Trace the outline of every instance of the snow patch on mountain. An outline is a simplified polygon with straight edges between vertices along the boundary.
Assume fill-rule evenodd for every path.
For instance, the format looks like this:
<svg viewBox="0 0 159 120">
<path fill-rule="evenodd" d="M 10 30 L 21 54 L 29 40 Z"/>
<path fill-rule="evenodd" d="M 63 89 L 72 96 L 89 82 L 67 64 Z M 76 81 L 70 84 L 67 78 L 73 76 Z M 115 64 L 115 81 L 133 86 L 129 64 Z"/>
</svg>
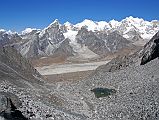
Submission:
<svg viewBox="0 0 159 120">
<path fill-rule="evenodd" d="M 5 32 L 7 30 L 1 29 L 0 28 L 0 32 Z"/>
<path fill-rule="evenodd" d="M 64 23 L 64 25 L 67 29 L 68 30 L 73 30 L 73 26 L 74 27 L 72 23 L 71 25 L 71 23 L 67 21 L 68 22 Z"/>
<path fill-rule="evenodd" d="M 128 39 L 133 36 L 131 35 L 130 37 L 127 33 L 133 29 L 134 30 L 144 39 L 147 40 L 151 39 L 151 38 L 155 33 L 159 31 L 159 22 L 157 20 L 149 21 L 144 20 L 141 18 L 135 18 L 131 16 L 130 17 L 126 17 L 126 18 L 120 21 L 114 20 L 114 19 L 108 22 L 104 21 L 95 22 L 87 19 L 82 22 L 75 25 L 73 26 L 75 27 L 79 30 L 83 27 L 87 28 L 88 31 L 93 31 L 93 32 L 97 31 L 101 31 L 105 30 L 106 32 L 109 31 L 119 31 L 119 34 L 120 32 L 122 36 Z"/>
<path fill-rule="evenodd" d="M 40 32 L 39 37 L 42 37 L 46 32 L 48 30 L 51 28 L 53 28 L 51 27 L 55 25 L 55 24 L 59 25 L 60 28 L 61 25 L 58 20 L 59 19 L 55 19 L 50 25 L 45 28 Z"/>
<path fill-rule="evenodd" d="M 82 59 L 95 58 L 100 57 L 98 55 L 93 52 L 89 49 L 88 48 L 87 46 L 81 46 L 78 42 L 77 44 L 76 36 L 78 33 L 78 31 L 75 31 L 69 30 L 65 33 L 64 34 L 65 38 L 69 38 L 70 40 L 70 44 L 75 52 L 77 53 L 76 56 L 73 56 L 80 59 Z"/>
<path fill-rule="evenodd" d="M 75 27 L 80 28 L 85 27 L 90 31 L 91 30 L 92 31 L 97 30 L 97 24 L 91 20 L 85 19 L 84 21 L 75 25 Z"/>
<path fill-rule="evenodd" d="M 109 21 L 110 28 L 116 28 L 120 26 L 121 24 L 121 23 L 113 19 L 114 20 Z"/>
<path fill-rule="evenodd" d="M 8 31 L 4 29 L 0 29 L 0 32 L 3 33 L 10 35 L 17 34 L 19 33 L 16 32 L 12 32 L 14 31 L 8 30 Z"/>
<path fill-rule="evenodd" d="M 109 29 L 110 29 L 112 28 L 108 25 L 110 24 L 104 21 L 99 21 L 101 22 L 96 22 L 98 26 L 98 30 L 101 31 Z"/>
<path fill-rule="evenodd" d="M 108 23 L 104 21 L 98 21 L 100 22 L 95 21 L 95 22 L 91 20 L 85 19 L 84 21 L 73 26 L 76 27 L 79 29 L 83 28 L 81 27 L 85 27 L 89 30 L 87 31 L 94 31 L 92 32 L 97 31 L 103 31 L 105 29 L 110 29 L 110 27 Z"/>
<path fill-rule="evenodd" d="M 131 30 L 133 29 L 140 34 L 140 36 L 144 39 L 151 39 L 152 36 L 158 31 L 159 31 L 159 26 L 154 27 L 154 25 L 152 21 L 151 22 L 147 21 L 145 21 L 141 18 L 135 18 L 131 16 L 129 17 L 127 17 L 121 21 L 121 25 L 123 25 L 118 27 L 123 28 L 124 36 L 126 36 L 125 34 Z M 129 36 L 125 37 L 128 38 L 128 37 Z M 125 31 L 124 29 L 125 27 Z"/>
<path fill-rule="evenodd" d="M 69 38 L 70 40 L 70 44 L 72 47 L 74 51 L 78 53 L 81 48 L 80 44 L 78 42 L 77 44 L 76 37 L 77 33 L 78 35 L 78 31 L 75 31 L 69 30 L 65 33 L 64 34 L 65 38 Z"/>
<path fill-rule="evenodd" d="M 21 32 L 23 36 L 24 35 L 27 34 L 33 31 L 33 30 L 37 30 L 34 28 L 27 28 Z"/>
</svg>

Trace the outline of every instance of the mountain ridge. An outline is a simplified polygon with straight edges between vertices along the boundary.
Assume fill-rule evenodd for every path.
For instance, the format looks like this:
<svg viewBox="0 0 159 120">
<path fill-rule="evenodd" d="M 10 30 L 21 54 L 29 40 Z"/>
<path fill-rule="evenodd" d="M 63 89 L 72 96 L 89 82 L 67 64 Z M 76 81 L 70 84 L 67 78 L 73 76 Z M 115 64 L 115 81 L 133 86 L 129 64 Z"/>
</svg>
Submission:
<svg viewBox="0 0 159 120">
<path fill-rule="evenodd" d="M 118 44 L 117 44 L 116 48 L 121 48 L 116 50 L 115 52 L 126 47 L 127 46 L 132 46 L 134 45 L 139 46 L 143 46 L 158 30 L 159 32 L 159 21 L 155 20 L 151 21 L 152 22 L 146 21 L 142 20 L 144 19 L 138 18 L 134 18 L 131 16 L 120 21 L 112 20 L 108 22 L 104 21 L 100 21 L 98 22 L 86 19 L 82 22 L 74 25 L 68 22 L 61 24 L 60 23 L 57 19 L 45 28 L 41 30 L 33 28 L 34 29 L 28 28 L 27 28 L 20 34 L 4 31 L 6 30 L 0 30 L 0 44 L 4 45 L 8 45 L 9 44 L 15 47 L 21 54 L 27 58 L 46 57 L 50 56 L 54 56 L 57 53 L 61 54 L 58 51 L 62 43 L 62 45 L 67 52 L 66 59 L 69 57 L 76 56 L 74 57 L 80 58 L 77 56 L 83 56 L 83 58 L 79 57 L 82 59 L 87 59 L 85 53 L 90 53 L 96 58 L 104 54 L 112 53 L 114 52 L 112 48 L 111 48 L 109 44 L 114 40 L 114 43 L 116 43 L 120 40 L 116 39 L 106 40 L 106 38 L 113 38 L 113 36 L 120 36 L 121 42 L 118 42 L 123 45 L 119 47 Z M 85 28 L 85 32 L 83 34 L 86 38 L 86 36 L 93 37 L 94 41 L 87 38 L 83 41 L 88 41 L 86 42 L 90 44 L 80 43 L 79 45 L 79 39 L 78 41 L 80 31 L 84 28 Z M 127 45 L 129 40 L 132 45 Z M 82 51 L 86 51 L 84 53 L 80 52 Z M 18 37 L 18 42 L 15 38 L 17 39 Z M 69 42 L 64 42 L 66 40 Z M 108 36 L 112 35 L 112 37 Z M 115 31 L 115 34 L 111 34 L 114 33 Z M 103 37 L 98 37 L 101 36 Z M 128 42 L 123 42 L 126 41 Z"/>
</svg>

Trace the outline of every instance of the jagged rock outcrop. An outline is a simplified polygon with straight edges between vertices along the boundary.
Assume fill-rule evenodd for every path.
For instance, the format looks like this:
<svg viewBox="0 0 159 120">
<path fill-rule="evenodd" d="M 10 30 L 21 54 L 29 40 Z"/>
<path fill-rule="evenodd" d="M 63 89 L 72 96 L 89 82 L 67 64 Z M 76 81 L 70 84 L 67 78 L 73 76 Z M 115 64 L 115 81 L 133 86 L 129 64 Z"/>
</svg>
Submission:
<svg viewBox="0 0 159 120">
<path fill-rule="evenodd" d="M 141 50 L 140 54 L 142 58 L 141 61 L 141 65 L 143 65 L 152 60 L 158 57 L 159 57 L 159 32 L 154 35 L 156 36 L 152 36 L 154 37 L 144 46 L 143 50 Z"/>
<path fill-rule="evenodd" d="M 21 103 L 17 96 L 11 93 L 1 92 L 0 93 L 0 116 L 4 118 L 6 119 L 4 120 L 28 120 L 27 118 L 23 116 L 22 112 L 17 109 L 20 105 L 21 107 Z"/>
</svg>

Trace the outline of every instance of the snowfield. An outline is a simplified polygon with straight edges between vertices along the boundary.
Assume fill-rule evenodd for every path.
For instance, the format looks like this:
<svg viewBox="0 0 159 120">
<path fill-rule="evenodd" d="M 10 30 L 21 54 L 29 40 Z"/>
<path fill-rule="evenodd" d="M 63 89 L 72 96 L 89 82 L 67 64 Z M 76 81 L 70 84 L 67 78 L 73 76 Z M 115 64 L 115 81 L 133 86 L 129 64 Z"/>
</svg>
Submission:
<svg viewBox="0 0 159 120">
<path fill-rule="evenodd" d="M 53 64 L 49 66 L 37 67 L 36 68 L 40 74 L 45 75 L 50 75 L 57 74 L 68 73 L 82 71 L 94 70 L 99 66 L 107 63 L 110 61 L 102 61 L 98 62 L 93 62 L 87 63 L 71 64 Z"/>
<path fill-rule="evenodd" d="M 65 38 L 69 38 L 71 40 L 70 43 L 71 46 L 76 53 L 77 53 L 75 57 L 74 55 L 74 58 L 81 59 L 83 59 L 96 58 L 100 57 L 88 48 L 86 47 L 88 46 L 81 46 L 78 42 L 77 44 L 76 36 L 78 33 L 78 31 L 75 31 L 69 30 L 65 33 L 64 34 Z"/>
</svg>

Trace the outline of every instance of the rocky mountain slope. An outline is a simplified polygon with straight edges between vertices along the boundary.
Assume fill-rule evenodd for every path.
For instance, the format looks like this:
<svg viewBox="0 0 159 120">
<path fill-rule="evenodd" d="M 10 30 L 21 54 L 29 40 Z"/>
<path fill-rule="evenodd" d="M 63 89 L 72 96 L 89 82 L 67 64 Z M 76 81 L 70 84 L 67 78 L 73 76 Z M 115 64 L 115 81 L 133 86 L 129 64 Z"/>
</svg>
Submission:
<svg viewBox="0 0 159 120">
<path fill-rule="evenodd" d="M 25 120 L 29 119 L 36 120 L 41 119 L 45 120 L 60 119 L 66 119 L 70 120 L 82 118 L 82 115 L 75 114 L 60 107 L 62 103 L 63 99 L 59 97 L 54 93 L 54 89 L 47 87 L 48 86 L 45 82 L 42 77 L 31 65 L 28 61 L 24 58 L 12 47 L 6 46 L 8 47 L 0 47 L 0 119 L 9 120 Z M 54 85 L 51 86 L 54 87 Z"/>
<path fill-rule="evenodd" d="M 158 57 L 159 57 L 159 53 L 158 55 L 159 51 L 159 32 L 157 33 L 156 33 L 153 37 L 144 47 L 141 51 L 140 54 L 141 59 L 142 57 L 141 61 L 141 65 L 143 65 L 152 60 Z"/>
<path fill-rule="evenodd" d="M 71 109 L 75 112 L 85 115 L 87 120 L 95 119 L 100 120 L 107 119 L 114 120 L 114 119 L 118 120 L 122 119 L 123 120 L 129 120 L 127 119 L 134 120 L 144 119 L 151 120 L 159 120 L 158 113 L 159 103 L 158 96 L 159 94 L 158 89 L 159 85 L 158 81 L 159 77 L 159 70 L 158 63 L 159 65 L 159 60 L 157 59 L 159 52 L 157 51 L 159 46 L 155 43 L 158 43 L 158 32 L 150 41 L 150 42 L 146 44 L 144 48 L 138 52 L 140 54 L 134 54 L 131 56 L 127 56 L 127 59 L 118 59 L 121 61 L 116 61 L 117 63 L 109 64 L 113 66 L 116 64 L 118 66 L 119 62 L 121 65 L 122 69 L 118 68 L 112 72 L 107 70 L 107 65 L 102 68 L 104 69 L 97 69 L 95 73 L 94 73 L 84 80 L 80 81 L 67 85 L 63 83 L 59 83 L 61 87 L 58 87 L 57 92 L 63 96 L 68 102 L 67 109 Z M 150 60 L 141 65 L 142 61 L 143 62 L 143 58 Z M 96 89 L 99 90 L 96 94 L 93 93 Z M 128 57 L 132 57 L 134 61 L 130 62 L 131 58 Z M 148 55 L 146 51 L 150 51 Z M 154 54 L 157 55 L 153 58 Z M 140 52 L 144 50 L 146 52 Z M 98 97 L 100 96 L 106 96 L 104 97 Z M 124 66 L 122 66 L 123 62 Z M 106 92 L 103 91 L 106 90 Z M 101 89 L 101 94 L 100 92 Z"/>
<path fill-rule="evenodd" d="M 2 46 L 14 43 L 16 42 L 20 42 L 21 41 L 21 37 L 17 34 L 19 33 L 14 32 L 16 33 L 14 33 L 10 31 L 6 31 L 2 29 L 0 29 L 0 46 Z"/>
<path fill-rule="evenodd" d="M 134 46 L 126 39 L 119 34 L 117 33 L 119 32 L 113 32 L 108 35 L 105 32 L 105 34 L 98 32 L 96 35 L 95 33 L 84 28 L 82 28 L 78 33 L 76 37 L 78 43 L 82 46 L 87 46 L 90 50 L 99 55 L 110 53 L 112 53 L 122 49 L 123 48 L 129 48 Z M 102 37 L 103 36 L 105 37 Z"/>
<path fill-rule="evenodd" d="M 129 120 L 127 119 L 134 120 L 144 119 L 151 120 L 159 120 L 159 91 L 159 70 L 158 49 L 159 34 L 158 33 L 144 46 L 145 47 L 136 54 L 132 54 L 133 62 L 129 61 L 124 62 L 125 68 L 121 66 L 124 69 L 119 69 L 113 72 L 105 70 L 107 65 L 102 68 L 104 69 L 99 69 L 94 73 L 87 78 L 83 80 L 69 83 L 64 81 L 63 82 L 51 83 L 44 81 L 37 71 L 30 65 L 28 61 L 24 58 L 12 47 L 7 46 L 5 47 L 0 47 L 0 114 L 1 118 L 17 120 L 24 120 L 29 118 L 32 120 L 39 120 L 37 119 L 50 120 L 54 119 L 57 120 L 90 120 L 94 119 L 101 120 L 106 119 L 115 120 Z M 131 60 L 131 56 L 127 56 L 127 60 Z M 122 64 L 125 59 L 121 60 Z M 112 66 L 117 63 L 113 63 Z"/>
<path fill-rule="evenodd" d="M 41 31 L 37 30 L 32 30 L 27 33 L 28 32 L 22 32 L 26 34 L 21 35 L 22 41 L 11 45 L 14 45 L 21 54 L 27 58 L 39 57 L 56 55 L 57 53 L 58 52 L 67 56 L 71 56 L 73 53 L 73 51 L 70 45 L 69 44 L 69 40 L 64 37 L 62 28 L 58 21 L 54 21 L 53 23 L 48 26 L 48 27 Z M 64 50 L 61 50 L 62 49 Z"/>
</svg>

